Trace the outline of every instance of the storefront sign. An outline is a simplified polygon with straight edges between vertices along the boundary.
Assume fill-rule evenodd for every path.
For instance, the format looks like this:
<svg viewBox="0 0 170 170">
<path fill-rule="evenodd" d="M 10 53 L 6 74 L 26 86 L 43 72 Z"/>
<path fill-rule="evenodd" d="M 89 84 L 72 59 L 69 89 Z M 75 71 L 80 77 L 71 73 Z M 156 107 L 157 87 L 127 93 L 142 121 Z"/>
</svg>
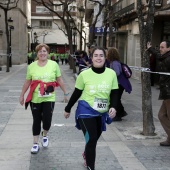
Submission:
<svg viewBox="0 0 170 170">
<path fill-rule="evenodd" d="M 95 27 L 95 28 L 94 32 L 97 33 L 103 33 L 105 28 L 106 27 Z M 116 28 L 114 27 L 112 27 L 112 31 L 115 32 L 116 30 Z M 109 26 L 107 29 L 107 32 L 109 32 Z M 92 32 L 92 28 L 90 28 L 90 32 Z"/>
</svg>

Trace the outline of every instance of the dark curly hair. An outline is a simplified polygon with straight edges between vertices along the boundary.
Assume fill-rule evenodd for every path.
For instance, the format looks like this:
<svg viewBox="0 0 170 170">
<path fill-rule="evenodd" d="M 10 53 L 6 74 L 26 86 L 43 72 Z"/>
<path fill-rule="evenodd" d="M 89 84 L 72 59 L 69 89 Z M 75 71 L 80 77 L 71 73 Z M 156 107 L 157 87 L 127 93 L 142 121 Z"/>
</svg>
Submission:
<svg viewBox="0 0 170 170">
<path fill-rule="evenodd" d="M 120 61 L 120 57 L 119 53 L 117 49 L 113 47 L 112 47 L 108 49 L 107 59 L 111 62 L 116 60 L 119 61 Z"/>
<path fill-rule="evenodd" d="M 92 57 L 94 53 L 96 50 L 102 50 L 105 58 L 106 58 L 106 53 L 104 49 L 105 48 L 99 47 L 95 47 L 92 52 Z"/>
</svg>

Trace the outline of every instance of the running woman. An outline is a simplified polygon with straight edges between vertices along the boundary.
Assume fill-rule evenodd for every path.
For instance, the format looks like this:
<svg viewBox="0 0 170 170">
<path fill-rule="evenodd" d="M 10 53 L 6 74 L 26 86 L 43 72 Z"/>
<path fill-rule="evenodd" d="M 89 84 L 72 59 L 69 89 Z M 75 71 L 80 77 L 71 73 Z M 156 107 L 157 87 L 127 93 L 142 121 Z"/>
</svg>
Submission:
<svg viewBox="0 0 170 170">
<path fill-rule="evenodd" d="M 21 105 L 25 104 L 26 109 L 29 103 L 30 103 L 33 119 L 33 124 L 32 128 L 33 136 L 33 145 L 31 149 L 31 153 L 38 153 L 39 149 L 40 149 L 39 142 L 39 137 L 41 130 L 41 121 L 43 126 L 42 137 L 42 142 L 41 142 L 43 147 L 48 147 L 49 142 L 47 134 L 51 126 L 52 116 L 54 108 L 55 102 L 55 87 L 60 86 L 64 94 L 64 100 L 67 100 L 65 87 L 61 75 L 60 69 L 58 65 L 55 61 L 49 60 L 48 61 L 48 56 L 50 49 L 46 44 L 40 44 L 36 47 L 37 59 L 37 60 L 29 65 L 27 69 L 26 80 L 23 86 L 21 94 L 19 100 Z M 25 103 L 24 100 L 24 96 L 27 91 L 30 86 L 30 90 L 27 97 Z"/>
<path fill-rule="evenodd" d="M 111 69 L 105 67 L 106 54 L 104 49 L 99 47 L 95 47 L 92 52 L 92 67 L 88 69 L 81 72 L 78 76 L 76 80 L 75 89 L 66 107 L 65 106 L 65 111 L 64 115 L 66 119 L 69 118 L 72 106 L 75 104 L 78 99 L 79 99 L 75 117 L 76 117 L 76 127 L 83 131 L 86 143 L 85 148 L 83 153 L 83 157 L 85 161 L 83 166 L 86 166 L 88 170 L 95 170 L 96 146 L 98 140 L 102 133 L 102 131 L 106 131 L 106 123 L 110 124 L 112 122 L 112 118 L 114 118 L 116 114 L 117 99 L 118 85 L 116 73 Z"/>
</svg>

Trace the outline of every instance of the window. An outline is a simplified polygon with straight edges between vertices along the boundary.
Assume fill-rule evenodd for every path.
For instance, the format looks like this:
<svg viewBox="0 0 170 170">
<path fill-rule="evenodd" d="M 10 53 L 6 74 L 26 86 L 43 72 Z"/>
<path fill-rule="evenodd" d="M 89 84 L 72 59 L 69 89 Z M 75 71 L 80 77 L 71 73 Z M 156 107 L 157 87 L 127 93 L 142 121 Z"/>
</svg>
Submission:
<svg viewBox="0 0 170 170">
<path fill-rule="evenodd" d="M 52 2 L 54 3 L 54 11 L 63 11 L 63 3 L 57 0 L 57 1 Z"/>
<path fill-rule="evenodd" d="M 47 29 L 51 29 L 52 27 L 52 21 L 40 21 L 40 28 Z"/>
<path fill-rule="evenodd" d="M 69 7 L 68 5 L 68 10 L 72 12 L 76 12 L 76 6 L 70 5 Z"/>
<path fill-rule="evenodd" d="M 60 6 L 54 6 L 54 11 L 63 11 L 63 5 L 58 5 Z"/>
<path fill-rule="evenodd" d="M 163 40 L 166 40 L 170 41 L 170 22 L 164 22 L 163 33 Z"/>
<path fill-rule="evenodd" d="M 42 6 L 36 6 L 36 13 L 49 13 L 50 12 L 46 7 Z"/>
</svg>

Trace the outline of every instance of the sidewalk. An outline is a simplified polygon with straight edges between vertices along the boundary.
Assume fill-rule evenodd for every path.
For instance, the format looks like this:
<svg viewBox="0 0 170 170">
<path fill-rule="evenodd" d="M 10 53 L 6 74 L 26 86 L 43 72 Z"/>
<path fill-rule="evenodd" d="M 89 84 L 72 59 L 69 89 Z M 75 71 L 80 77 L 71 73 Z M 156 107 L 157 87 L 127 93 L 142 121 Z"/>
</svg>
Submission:
<svg viewBox="0 0 170 170">
<path fill-rule="evenodd" d="M 75 128 L 74 113 L 76 105 L 73 107 L 71 117 L 66 120 L 63 115 L 64 108 L 66 104 L 62 102 L 63 98 L 63 94 L 59 87 L 56 91 L 57 99 L 53 116 L 52 125 L 49 134 L 50 143 L 48 149 L 40 148 L 40 152 L 36 155 L 31 155 L 30 150 L 32 146 L 32 135 L 31 131 L 32 127 L 32 118 L 30 109 L 26 110 L 20 105 L 18 101 L 22 86 L 25 80 L 26 64 L 18 66 L 14 66 L 10 68 L 10 72 L 6 73 L 4 67 L 0 73 L 0 136 L 0 170 L 82 170 L 87 170 L 83 166 L 83 160 L 81 155 L 84 149 L 84 143 L 85 145 L 83 134 Z M 107 131 L 103 133 L 97 145 L 96 166 L 96 170 L 170 170 L 170 163 L 169 158 L 170 152 L 170 148 L 159 146 L 159 142 L 165 139 L 166 136 L 158 120 L 157 115 L 161 102 L 157 100 L 160 91 L 153 87 L 152 86 L 152 91 L 154 122 L 157 135 L 153 137 L 145 137 L 139 134 L 142 130 L 141 89 L 141 85 L 139 81 L 131 79 L 133 90 L 132 94 L 123 93 L 123 103 L 128 114 L 123 120 L 122 122 L 115 122 L 108 126 L 107 127 Z M 74 75 L 67 65 L 60 65 L 64 82 L 68 91 L 71 94 L 74 89 L 75 80 L 74 79 Z"/>
</svg>

